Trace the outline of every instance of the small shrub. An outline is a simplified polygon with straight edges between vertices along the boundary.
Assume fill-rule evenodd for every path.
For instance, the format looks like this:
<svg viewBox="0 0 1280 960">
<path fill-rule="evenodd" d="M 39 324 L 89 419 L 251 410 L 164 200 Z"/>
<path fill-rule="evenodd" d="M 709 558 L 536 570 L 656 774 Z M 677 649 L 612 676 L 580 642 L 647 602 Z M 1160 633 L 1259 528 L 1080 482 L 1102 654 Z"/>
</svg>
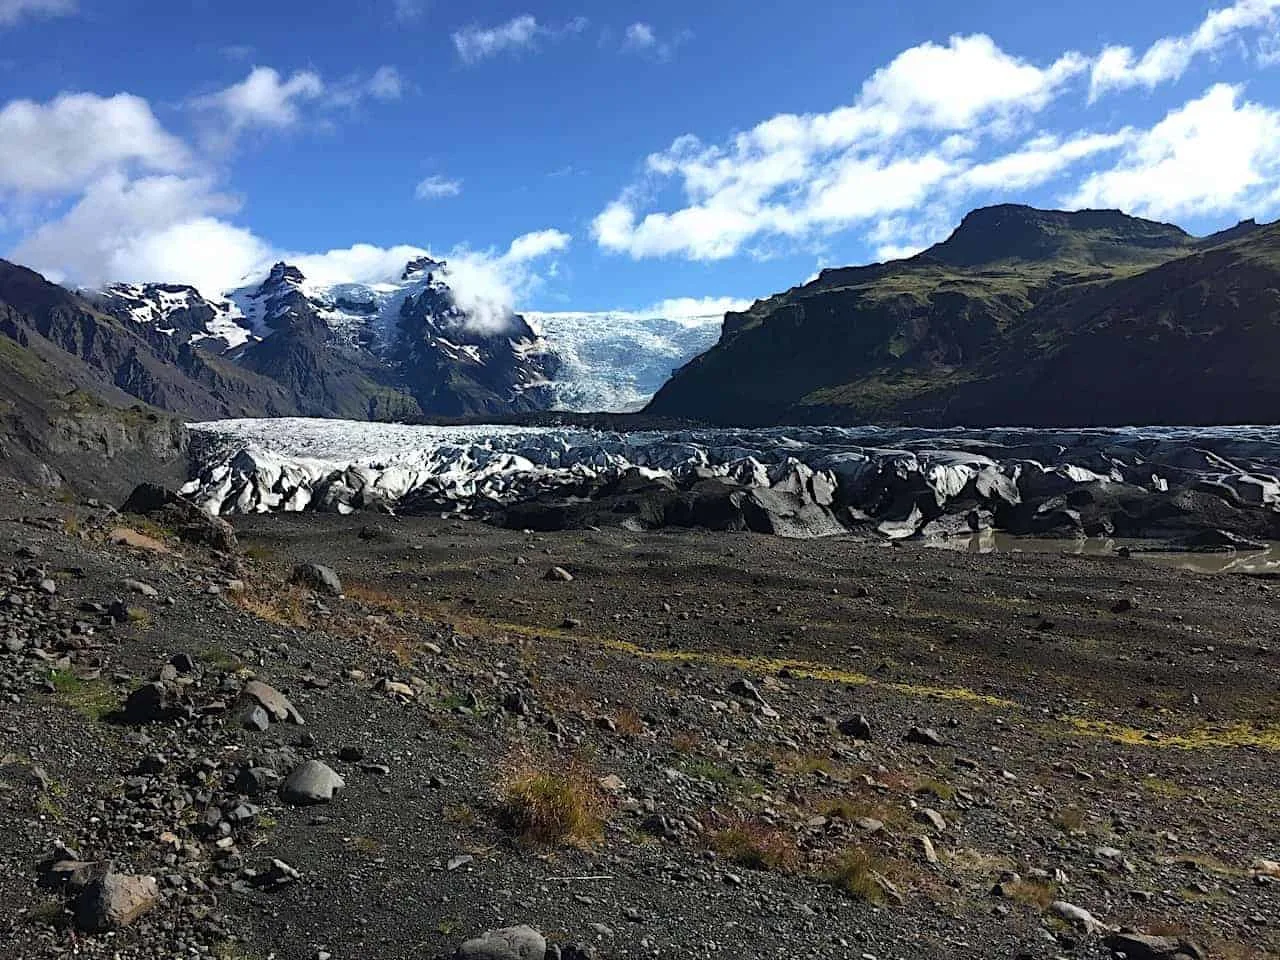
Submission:
<svg viewBox="0 0 1280 960">
<path fill-rule="evenodd" d="M 710 845 L 718 854 L 736 865 L 747 869 L 778 872 L 791 872 L 797 867 L 799 860 L 799 851 L 792 837 L 783 831 L 758 822 L 741 821 L 728 828 L 715 832 L 710 839 Z"/>
<path fill-rule="evenodd" d="M 303 592 L 296 587 L 264 597 L 247 592 L 231 594 L 232 602 L 246 612 L 264 621 L 285 627 L 305 627 L 309 625 L 309 619 L 305 609 Z"/>
<path fill-rule="evenodd" d="M 1069 833 L 1073 833 L 1084 829 L 1085 817 L 1083 811 L 1076 807 L 1065 807 L 1057 812 L 1055 820 L 1059 827 Z"/>
<path fill-rule="evenodd" d="M 885 902 L 886 895 L 880 859 L 864 847 L 851 847 L 833 862 L 824 874 L 824 879 L 833 886 L 856 899 L 866 902 L 879 904 Z"/>
<path fill-rule="evenodd" d="M 689 731 L 679 731 L 672 735 L 671 741 L 673 749 L 678 752 L 684 754 L 690 754 L 695 752 L 701 747 L 701 737 L 696 733 Z"/>
<path fill-rule="evenodd" d="M 563 845 L 586 846 L 601 838 L 603 829 L 603 802 L 596 780 L 577 764 L 559 772 L 540 770 L 526 764 L 502 783 L 501 788 L 502 799 L 499 814 L 502 825 L 524 842 L 539 845 Z"/>
<path fill-rule="evenodd" d="M 1053 883 L 1022 879 L 1010 884 L 1004 884 L 1003 888 L 1006 896 L 1015 901 L 1034 908 L 1040 911 L 1045 911 L 1058 898 L 1056 887 Z"/>
<path fill-rule="evenodd" d="M 623 708 L 616 713 L 613 719 L 618 733 L 630 738 L 637 738 L 644 734 L 647 729 L 641 717 L 633 708 Z"/>
<path fill-rule="evenodd" d="M 930 795 L 940 801 L 949 802 L 953 800 L 955 795 L 955 790 L 950 784 L 931 778 L 923 778 L 916 783 L 914 792 L 918 795 Z"/>
</svg>

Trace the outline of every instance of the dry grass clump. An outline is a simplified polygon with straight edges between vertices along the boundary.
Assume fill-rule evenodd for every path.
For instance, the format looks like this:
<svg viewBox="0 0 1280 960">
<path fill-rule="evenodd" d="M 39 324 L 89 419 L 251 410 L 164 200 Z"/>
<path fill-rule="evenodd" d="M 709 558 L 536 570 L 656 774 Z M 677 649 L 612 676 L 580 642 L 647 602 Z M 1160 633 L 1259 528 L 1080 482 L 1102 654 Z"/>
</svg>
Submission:
<svg viewBox="0 0 1280 960">
<path fill-rule="evenodd" d="M 1058 898 L 1056 886 L 1048 882 L 1022 879 L 1009 884 L 1003 884 L 1002 889 L 1008 898 L 1041 911 L 1047 910 L 1052 903 Z"/>
<path fill-rule="evenodd" d="M 916 782 L 914 789 L 916 795 L 930 795 L 940 801 L 949 802 L 953 800 L 955 795 L 955 789 L 951 785 L 939 780 L 931 778 L 924 778 Z"/>
<path fill-rule="evenodd" d="M 600 839 L 603 833 L 605 802 L 595 777 L 579 763 L 557 770 L 542 769 L 526 761 L 500 784 L 499 819 L 503 826 L 525 843 L 546 846 L 588 846 Z"/>
<path fill-rule="evenodd" d="M 702 739 L 697 733 L 690 731 L 678 731 L 671 736 L 672 747 L 676 751 L 683 754 L 693 754 L 701 747 Z"/>
<path fill-rule="evenodd" d="M 865 847 L 856 846 L 848 849 L 833 862 L 824 873 L 823 878 L 833 886 L 856 899 L 866 902 L 880 904 L 890 899 L 889 890 L 893 889 L 885 876 L 885 865 L 881 858 Z"/>
<path fill-rule="evenodd" d="M 737 866 L 753 870 L 779 872 L 792 872 L 799 866 L 800 854 L 793 837 L 784 831 L 759 822 L 741 820 L 728 827 L 711 834 L 710 845 L 718 854 Z"/>
<path fill-rule="evenodd" d="M 304 592 L 298 588 L 289 588 L 284 590 L 278 590 L 270 594 L 263 594 L 247 591 L 230 595 L 231 601 L 238 607 L 261 620 L 281 626 L 292 627 L 305 627 L 309 625 L 309 619 L 306 612 Z"/>
<path fill-rule="evenodd" d="M 621 735 L 630 738 L 637 738 L 643 735 L 647 729 L 643 719 L 637 711 L 629 707 L 618 710 L 613 718 L 616 729 Z"/>
</svg>

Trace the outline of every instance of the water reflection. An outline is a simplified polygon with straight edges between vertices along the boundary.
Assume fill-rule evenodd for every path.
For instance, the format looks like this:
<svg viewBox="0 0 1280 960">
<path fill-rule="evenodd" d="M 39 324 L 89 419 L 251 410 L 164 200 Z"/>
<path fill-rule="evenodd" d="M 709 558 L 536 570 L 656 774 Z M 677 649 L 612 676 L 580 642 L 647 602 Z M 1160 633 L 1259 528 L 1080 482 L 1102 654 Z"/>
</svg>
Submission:
<svg viewBox="0 0 1280 960">
<path fill-rule="evenodd" d="M 1265 551 L 1205 553 L 1178 552 L 1160 548 L 1168 545 L 1155 541 L 1119 538 L 1093 538 L 1073 540 L 1019 537 L 988 530 L 965 537 L 956 537 L 926 541 L 926 547 L 974 554 L 1007 553 L 1096 556 L 1114 555 L 1123 548 L 1127 548 L 1134 559 L 1204 574 L 1253 574 L 1274 573 L 1280 576 L 1280 543 L 1272 543 Z"/>
</svg>

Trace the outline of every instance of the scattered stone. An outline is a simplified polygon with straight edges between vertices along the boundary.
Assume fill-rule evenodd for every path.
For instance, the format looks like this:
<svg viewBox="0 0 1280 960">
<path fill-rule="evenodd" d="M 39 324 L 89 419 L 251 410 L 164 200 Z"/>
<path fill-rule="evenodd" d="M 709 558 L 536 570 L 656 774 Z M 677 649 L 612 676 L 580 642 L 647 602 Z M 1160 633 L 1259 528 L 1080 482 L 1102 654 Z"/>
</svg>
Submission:
<svg viewBox="0 0 1280 960">
<path fill-rule="evenodd" d="M 126 579 L 121 581 L 121 586 L 128 591 L 147 597 L 152 598 L 158 597 L 158 590 L 152 586 L 144 582 L 132 579 Z"/>
<path fill-rule="evenodd" d="M 463 943 L 456 953 L 457 960 L 545 960 L 547 949 L 546 939 L 538 932 L 525 924 L 487 932 Z"/>
<path fill-rule="evenodd" d="M 249 680 L 242 689 L 242 697 L 254 700 L 264 708 L 274 721 L 287 722 L 299 725 L 304 723 L 303 718 L 288 698 L 270 686 L 258 680 Z"/>
<path fill-rule="evenodd" d="M 345 782 L 338 774 L 325 764 L 316 760 L 308 760 L 297 767 L 289 774 L 281 788 L 281 798 L 287 802 L 300 805 L 324 803 L 332 801 L 335 791 L 345 788 Z"/>
<path fill-rule="evenodd" d="M 124 718 L 126 723 L 137 725 L 168 722 L 181 716 L 187 711 L 165 683 L 159 682 L 152 682 L 136 689 L 126 699 L 123 709 Z"/>
<path fill-rule="evenodd" d="M 839 732 L 856 740 L 865 741 L 872 741 L 872 731 L 869 719 L 860 713 L 840 722 L 838 726 Z"/>
<path fill-rule="evenodd" d="M 298 564 L 293 568 L 290 579 L 291 584 L 307 587 L 318 593 L 330 596 L 337 597 L 343 595 L 343 585 L 336 572 L 328 566 L 309 562 Z"/>
<path fill-rule="evenodd" d="M 622 794 L 626 789 L 626 785 L 622 779 L 615 774 L 610 774 L 599 779 L 598 784 L 601 789 L 606 793 L 614 795 Z"/>
<path fill-rule="evenodd" d="M 917 843 L 926 862 L 931 865 L 938 865 L 939 859 L 931 839 L 927 836 L 921 836 L 917 838 Z"/>
<path fill-rule="evenodd" d="M 1064 901 L 1055 901 L 1050 904 L 1049 912 L 1087 934 L 1093 934 L 1106 931 L 1110 928 L 1095 918 L 1085 909 Z"/>
<path fill-rule="evenodd" d="M 916 813 L 916 818 L 921 822 L 931 826 L 940 833 L 945 831 L 947 826 L 945 818 L 937 811 L 931 808 L 921 808 Z"/>
<path fill-rule="evenodd" d="M 545 580 L 560 582 L 572 582 L 575 578 L 571 573 L 562 567 L 554 566 L 548 570 L 544 578 Z"/>
<path fill-rule="evenodd" d="M 1118 932 L 1109 934 L 1104 941 L 1107 947 L 1115 954 L 1122 954 L 1128 960 L 1208 960 L 1208 955 L 1200 946 L 1191 941 L 1179 938 L 1145 935 L 1132 932 Z"/>
<path fill-rule="evenodd" d="M 945 741 L 938 733 L 931 728 L 923 728 L 916 726 L 911 727 L 906 736 L 907 742 L 925 746 L 935 747 L 944 745 Z"/>
<path fill-rule="evenodd" d="M 158 885 L 153 878 L 110 873 L 89 883 L 76 899 L 73 907 L 76 925 L 86 932 L 99 933 L 114 930 L 128 925 L 155 906 L 159 899 Z"/>
</svg>

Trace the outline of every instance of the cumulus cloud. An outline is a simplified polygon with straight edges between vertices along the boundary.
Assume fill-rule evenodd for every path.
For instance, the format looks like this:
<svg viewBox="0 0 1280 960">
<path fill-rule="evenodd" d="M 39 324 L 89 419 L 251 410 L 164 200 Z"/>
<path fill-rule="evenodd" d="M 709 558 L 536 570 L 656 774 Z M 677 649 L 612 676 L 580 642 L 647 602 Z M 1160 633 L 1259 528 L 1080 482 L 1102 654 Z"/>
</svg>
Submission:
<svg viewBox="0 0 1280 960">
<path fill-rule="evenodd" d="M 535 291 L 544 281 L 543 274 L 534 267 L 534 262 L 566 248 L 571 240 L 570 236 L 557 230 L 544 230 L 525 234 L 514 239 L 504 253 L 457 248 L 448 255 L 445 279 L 452 289 L 456 303 L 468 316 L 467 326 L 474 331 L 491 335 L 508 331 L 519 298 Z"/>
<path fill-rule="evenodd" d="M 191 155 L 183 142 L 163 129 L 144 99 L 126 94 L 104 97 L 86 93 L 67 93 L 43 104 L 27 100 L 11 101 L 0 108 L 0 195 L 6 190 L 22 192 L 61 192 L 79 189 L 104 174 L 119 169 L 133 169 L 150 172 L 180 172 L 191 165 Z"/>
<path fill-rule="evenodd" d="M 668 37 L 661 37 L 652 25 L 644 22 L 636 22 L 629 25 L 624 32 L 621 48 L 624 52 L 641 53 L 663 62 L 670 60 L 680 46 L 692 38 L 692 33 L 686 29 Z"/>
<path fill-rule="evenodd" d="M 494 27 L 483 27 L 473 24 L 453 33 L 452 38 L 455 49 L 459 57 L 465 64 L 472 65 L 504 53 L 515 53 L 536 49 L 540 39 L 559 39 L 584 33 L 590 23 L 586 17 L 578 16 L 556 26 L 540 23 L 533 14 L 522 14 Z"/>
<path fill-rule="evenodd" d="M 1139 57 L 1130 46 L 1107 46 L 1092 64 L 1090 83 L 1090 98 L 1095 98 L 1107 91 L 1141 86 L 1150 89 L 1162 83 L 1180 78 L 1197 56 L 1215 53 L 1247 31 L 1275 26 L 1280 8 L 1280 0 L 1239 0 L 1233 5 L 1210 12 L 1194 31 L 1187 34 L 1160 38 Z M 1266 47 L 1259 54 L 1265 58 Z"/>
<path fill-rule="evenodd" d="M 626 49 L 642 50 L 651 48 L 656 45 L 657 41 L 656 35 L 653 29 L 648 23 L 636 22 L 628 26 L 625 31 L 623 44 Z"/>
<path fill-rule="evenodd" d="M 1131 130 L 1126 129 L 1115 133 L 1085 133 L 1064 140 L 1053 134 L 1044 134 L 1034 138 L 1019 149 L 972 167 L 961 173 L 955 186 L 980 190 L 999 190 L 1022 189 L 1042 184 L 1056 177 L 1072 164 L 1095 155 L 1114 151 L 1131 142 L 1135 136 Z"/>
<path fill-rule="evenodd" d="M 257 127 L 280 129 L 294 126 L 300 120 L 300 105 L 306 101 L 318 99 L 325 91 L 324 82 L 318 74 L 310 70 L 296 72 L 286 80 L 272 67 L 255 66 L 244 80 L 214 93 L 196 99 L 194 103 L 197 107 L 215 110 L 221 113 L 234 131 Z"/>
<path fill-rule="evenodd" d="M 438 175 L 433 175 L 418 182 L 415 188 L 415 195 L 417 199 L 430 199 L 457 196 L 462 192 L 462 180 L 451 179 Z"/>
<path fill-rule="evenodd" d="M 473 64 L 504 52 L 531 48 L 542 30 L 533 14 L 523 14 L 496 26 L 487 28 L 471 25 L 453 33 L 452 38 L 456 51 L 464 63 Z"/>
<path fill-rule="evenodd" d="M 976 146 L 975 129 L 993 135 L 1015 129 L 1018 121 L 1044 108 L 1063 84 L 1086 68 L 1086 59 L 1070 52 L 1042 68 L 1001 51 L 988 36 L 952 37 L 946 46 L 928 42 L 904 51 L 866 80 L 855 103 L 825 113 L 778 115 L 720 145 L 707 145 L 691 134 L 677 138 L 667 150 L 646 158 L 645 180 L 626 190 L 594 219 L 592 233 L 602 248 L 639 257 L 682 255 L 694 260 L 715 260 L 737 255 L 753 237 L 773 235 L 796 239 L 828 232 L 919 205 L 933 191 L 968 165 L 961 156 Z M 673 179 L 679 183 L 687 204 L 678 210 L 642 213 L 645 199 Z M 913 131 L 946 138 L 932 149 L 903 143 Z"/>
<path fill-rule="evenodd" d="M 221 219 L 238 208 L 237 200 L 217 191 L 209 179 L 165 175 L 130 180 L 121 173 L 111 173 L 90 185 L 81 197 L 62 217 L 43 225 L 21 241 L 9 256 L 50 276 L 86 286 L 97 286 L 110 281 L 140 281 L 166 279 L 191 283 L 208 292 L 222 289 L 255 268 L 265 258 L 269 246 L 248 231 Z"/>
<path fill-rule="evenodd" d="M 1242 88 L 1219 83 L 1197 98 L 1172 111 L 1149 130 L 1134 136 L 1115 166 L 1090 174 L 1065 200 L 1073 206 L 1117 207 L 1136 214 L 1161 218 L 1219 213 L 1259 213 L 1276 205 L 1276 182 L 1280 172 L 1280 110 L 1244 100 Z"/>
<path fill-rule="evenodd" d="M 0 0 L 0 27 L 8 26 L 26 18 L 63 16 L 75 13 L 78 8 L 77 0 Z"/>
</svg>

